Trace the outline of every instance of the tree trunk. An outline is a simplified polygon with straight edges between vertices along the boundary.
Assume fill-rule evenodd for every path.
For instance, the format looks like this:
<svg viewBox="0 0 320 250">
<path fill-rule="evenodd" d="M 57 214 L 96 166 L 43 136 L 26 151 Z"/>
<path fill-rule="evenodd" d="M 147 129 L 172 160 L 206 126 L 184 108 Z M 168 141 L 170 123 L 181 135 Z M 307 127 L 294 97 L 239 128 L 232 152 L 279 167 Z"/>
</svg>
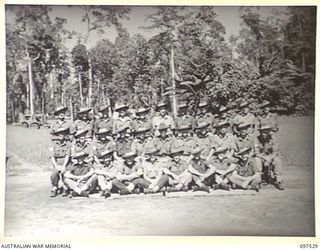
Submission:
<svg viewBox="0 0 320 250">
<path fill-rule="evenodd" d="M 50 89 L 51 90 L 50 97 L 52 101 L 54 98 L 54 94 L 53 79 L 53 74 L 51 70 L 49 74 Z"/>
<path fill-rule="evenodd" d="M 79 71 L 78 77 L 79 85 L 80 99 L 80 105 L 83 106 L 83 98 L 82 83 L 81 78 L 81 74 Z"/>
<path fill-rule="evenodd" d="M 70 108 L 71 122 L 72 124 L 74 121 L 74 115 L 73 106 L 73 102 L 74 101 L 70 100 Z"/>
<path fill-rule="evenodd" d="M 92 69 L 91 60 L 92 59 L 88 58 L 88 63 L 89 67 L 88 71 L 89 77 L 88 75 L 89 79 L 88 94 L 88 98 L 89 106 L 92 106 L 92 87 L 93 83 L 92 76 Z"/>
<path fill-rule="evenodd" d="M 174 59 L 174 55 L 173 44 L 171 47 L 171 72 L 172 84 L 173 96 L 173 100 L 172 104 L 173 108 L 173 114 L 175 118 L 177 114 L 177 107 L 176 92 L 174 76 L 175 76 Z"/>
<path fill-rule="evenodd" d="M 90 14 L 90 7 L 88 6 L 86 6 L 87 22 L 87 32 L 85 41 L 86 47 L 88 51 L 88 76 L 89 80 L 88 87 L 88 105 L 92 106 L 92 83 L 93 85 L 92 78 L 92 65 L 89 51 L 90 43 L 90 35 L 91 29 L 90 31 L 91 25 L 91 21 L 89 16 Z"/>
<path fill-rule="evenodd" d="M 305 51 L 304 53 L 303 48 L 301 48 L 301 64 L 303 72 L 306 72 L 306 64 Z M 301 17 L 298 16 L 299 30 L 300 35 L 300 39 L 302 39 L 304 36 L 303 32 L 303 28 L 302 24 Z"/>
<path fill-rule="evenodd" d="M 34 97 L 33 88 L 32 71 L 32 67 L 31 62 L 32 62 L 30 58 L 29 58 L 28 62 L 28 66 L 29 82 L 29 89 L 30 95 L 29 93 L 30 103 L 30 109 L 31 117 L 34 117 Z"/>
</svg>

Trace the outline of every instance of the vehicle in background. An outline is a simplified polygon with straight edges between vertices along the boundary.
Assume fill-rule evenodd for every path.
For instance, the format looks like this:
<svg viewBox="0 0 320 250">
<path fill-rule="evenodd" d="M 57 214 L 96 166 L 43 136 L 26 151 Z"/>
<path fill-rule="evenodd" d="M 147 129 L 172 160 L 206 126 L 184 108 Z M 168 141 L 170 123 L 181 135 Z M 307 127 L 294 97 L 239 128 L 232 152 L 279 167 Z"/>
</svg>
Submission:
<svg viewBox="0 0 320 250">
<path fill-rule="evenodd" d="M 53 115 L 35 114 L 33 118 L 32 119 L 30 114 L 25 114 L 23 117 L 21 122 L 13 124 L 11 125 L 16 125 L 21 126 L 27 128 L 33 128 L 40 129 L 41 127 L 50 128 L 56 119 Z M 71 120 L 71 118 L 69 117 L 65 117 L 66 120 Z"/>
<path fill-rule="evenodd" d="M 31 117 L 31 114 L 25 114 L 22 121 L 20 123 L 21 126 L 27 128 L 35 128 L 39 129 L 46 124 L 45 117 L 43 114 L 35 114 L 34 117 Z"/>
</svg>

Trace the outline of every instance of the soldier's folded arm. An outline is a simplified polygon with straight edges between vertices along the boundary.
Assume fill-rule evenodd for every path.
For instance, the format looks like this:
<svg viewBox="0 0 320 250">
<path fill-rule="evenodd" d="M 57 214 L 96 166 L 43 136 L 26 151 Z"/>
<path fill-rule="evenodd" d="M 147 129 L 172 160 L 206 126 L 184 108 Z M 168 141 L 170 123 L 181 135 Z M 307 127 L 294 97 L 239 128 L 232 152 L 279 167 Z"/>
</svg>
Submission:
<svg viewBox="0 0 320 250">
<path fill-rule="evenodd" d="M 69 170 L 65 173 L 64 174 L 65 179 L 66 178 L 73 179 L 78 179 L 81 177 L 72 174 Z"/>
<path fill-rule="evenodd" d="M 199 172 L 195 169 L 193 168 L 191 164 L 190 164 L 187 169 L 188 169 L 188 170 L 191 174 L 195 174 L 195 175 L 204 177 L 206 175 Z"/>
<path fill-rule="evenodd" d="M 80 181 L 85 179 L 91 176 L 95 173 L 94 168 L 91 168 L 89 172 L 84 175 L 78 177 L 80 178 L 78 178 Z"/>
<path fill-rule="evenodd" d="M 175 179 L 178 179 L 179 177 L 168 169 L 169 168 L 163 168 L 162 171 L 163 173 L 169 175 Z"/>
</svg>

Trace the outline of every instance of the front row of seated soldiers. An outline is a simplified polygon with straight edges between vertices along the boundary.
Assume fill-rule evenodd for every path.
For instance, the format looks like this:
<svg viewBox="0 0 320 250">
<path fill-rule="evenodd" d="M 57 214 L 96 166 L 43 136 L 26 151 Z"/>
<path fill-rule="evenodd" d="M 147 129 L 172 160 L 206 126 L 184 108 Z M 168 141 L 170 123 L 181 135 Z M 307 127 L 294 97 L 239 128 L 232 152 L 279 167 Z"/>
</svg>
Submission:
<svg viewBox="0 0 320 250">
<path fill-rule="evenodd" d="M 255 138 L 249 134 L 251 123 L 239 123 L 237 137 L 226 132 L 230 124 L 227 120 L 218 123 L 215 127 L 216 133 L 213 133 L 209 123 L 205 121 L 198 123 L 194 130 L 189 126 L 182 126 L 176 130 L 174 134 L 168 133 L 170 127 L 164 124 L 158 125 L 159 136 L 155 136 L 148 127 L 140 127 L 133 135 L 127 130 L 127 126 L 120 126 L 115 140 L 114 135 L 111 128 L 102 127 L 96 132 L 94 140 L 87 136 L 88 129 L 78 130 L 71 145 L 68 139 L 68 128 L 61 127 L 55 131 L 56 141 L 52 149 L 52 162 L 55 170 L 51 177 L 53 197 L 63 192 L 63 196 L 67 196 L 71 192 L 72 196 L 86 196 L 99 190 L 104 197 L 109 197 L 114 192 L 125 194 L 144 192 L 151 193 L 162 191 L 185 191 L 190 189 L 207 191 L 218 188 L 228 190 L 232 188 L 251 189 L 259 191 L 263 177 L 272 177 L 273 184 L 280 190 L 284 189 L 282 178 L 282 162 L 278 155 L 278 145 L 273 135 L 271 127 L 267 124 L 259 127 L 259 135 Z"/>
</svg>

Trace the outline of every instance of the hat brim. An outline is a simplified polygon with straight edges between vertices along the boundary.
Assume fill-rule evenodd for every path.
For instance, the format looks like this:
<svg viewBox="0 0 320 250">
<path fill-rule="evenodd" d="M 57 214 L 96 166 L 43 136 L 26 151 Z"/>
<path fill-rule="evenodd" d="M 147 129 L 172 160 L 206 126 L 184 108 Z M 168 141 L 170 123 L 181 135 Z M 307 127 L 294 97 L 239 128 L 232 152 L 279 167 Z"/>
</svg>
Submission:
<svg viewBox="0 0 320 250">
<path fill-rule="evenodd" d="M 68 129 L 57 131 L 56 131 L 52 134 L 56 135 L 63 134 L 68 134 L 69 132 L 69 127 Z"/>
<path fill-rule="evenodd" d="M 170 152 L 170 156 L 181 155 L 184 153 L 184 150 L 180 150 L 175 152 Z"/>
<path fill-rule="evenodd" d="M 64 107 L 64 108 L 54 111 L 54 115 L 57 115 L 63 112 L 66 112 L 67 108 L 68 107 Z"/>
<path fill-rule="evenodd" d="M 226 126 L 230 126 L 230 122 L 224 122 L 226 123 L 219 124 L 215 127 L 220 128 Z"/>
<path fill-rule="evenodd" d="M 122 110 L 127 110 L 130 108 L 127 106 L 123 106 L 121 107 L 120 107 L 113 109 L 117 112 L 121 111 Z"/>
<path fill-rule="evenodd" d="M 153 155 L 158 153 L 160 151 L 156 149 L 157 150 L 154 150 L 150 152 L 145 152 L 145 155 Z"/>
<path fill-rule="evenodd" d="M 91 111 L 91 108 L 89 108 L 84 110 L 80 110 L 76 113 L 80 114 L 87 113 Z"/>
<path fill-rule="evenodd" d="M 90 154 L 86 153 L 81 155 L 75 156 L 74 155 L 73 159 L 85 158 Z"/>
<path fill-rule="evenodd" d="M 84 135 L 85 136 L 88 132 L 89 131 L 85 131 L 78 134 L 75 134 L 74 137 L 77 138 L 78 138 Z"/>
<path fill-rule="evenodd" d="M 109 107 L 109 106 L 98 110 L 100 113 L 106 111 L 108 111 Z"/>
<path fill-rule="evenodd" d="M 101 158 L 107 156 L 112 156 L 113 152 L 114 151 L 110 151 L 110 152 L 102 154 L 97 158 Z"/>
</svg>

